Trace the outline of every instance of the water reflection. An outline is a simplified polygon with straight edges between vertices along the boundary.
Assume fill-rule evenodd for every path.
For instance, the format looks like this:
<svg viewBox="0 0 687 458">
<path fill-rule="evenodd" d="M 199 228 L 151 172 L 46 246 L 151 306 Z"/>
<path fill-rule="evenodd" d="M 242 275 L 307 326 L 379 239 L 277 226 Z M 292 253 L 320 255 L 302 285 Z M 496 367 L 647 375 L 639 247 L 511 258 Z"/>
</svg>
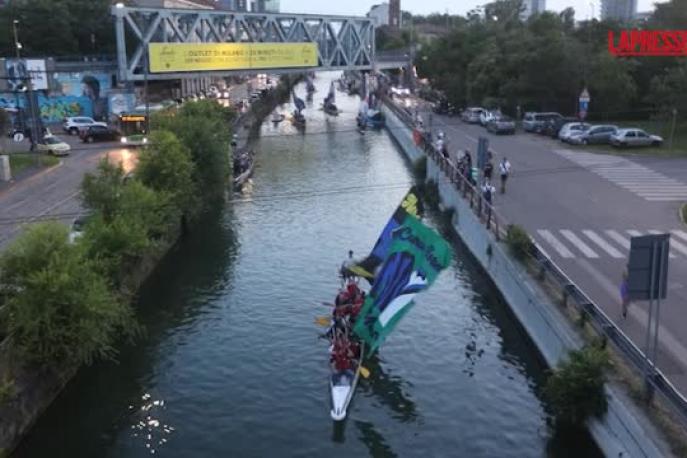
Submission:
<svg viewBox="0 0 687 458">
<path fill-rule="evenodd" d="M 384 370 L 383 365 L 383 360 L 376 354 L 365 360 L 365 365 L 370 371 L 370 377 L 360 385 L 365 393 L 371 392 L 371 394 L 385 406 L 392 410 L 394 414 L 393 417 L 403 423 L 411 422 L 416 420 L 418 416 L 415 404 L 404 390 L 404 385 L 408 385 L 408 389 L 413 387 L 400 377 Z"/>
<path fill-rule="evenodd" d="M 360 433 L 359 438 L 366 446 L 370 452 L 370 456 L 375 457 L 393 458 L 398 456 L 387 443 L 385 439 L 372 423 L 361 421 L 356 421 L 354 422 Z"/>
</svg>

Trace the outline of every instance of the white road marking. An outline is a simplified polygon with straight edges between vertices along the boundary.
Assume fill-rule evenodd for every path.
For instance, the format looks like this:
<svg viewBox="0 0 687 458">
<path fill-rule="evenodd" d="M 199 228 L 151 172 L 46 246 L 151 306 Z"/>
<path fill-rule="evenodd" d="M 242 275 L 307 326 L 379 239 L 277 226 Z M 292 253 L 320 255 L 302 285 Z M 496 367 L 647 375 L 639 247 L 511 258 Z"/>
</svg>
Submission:
<svg viewBox="0 0 687 458">
<path fill-rule="evenodd" d="M 569 230 L 560 230 L 560 233 L 565 237 L 583 253 L 586 257 L 591 258 L 597 258 L 600 256 L 580 239 L 575 233 Z"/>
<path fill-rule="evenodd" d="M 551 231 L 547 230 L 538 230 L 539 235 L 545 240 L 558 252 L 561 257 L 566 258 L 573 258 L 574 256 L 572 252 L 570 251 L 555 237 Z"/>
<path fill-rule="evenodd" d="M 582 232 L 590 239 L 611 256 L 611 257 L 619 259 L 623 258 L 624 256 L 623 254 L 607 242 L 593 231 L 591 230 L 583 230 Z"/>
<path fill-rule="evenodd" d="M 687 232 L 679 230 L 674 230 L 670 232 L 673 234 L 673 235 L 683 239 L 683 240 L 687 241 Z"/>
<path fill-rule="evenodd" d="M 606 234 L 625 249 L 629 251 L 631 247 L 630 241 L 615 230 L 605 230 Z"/>
</svg>

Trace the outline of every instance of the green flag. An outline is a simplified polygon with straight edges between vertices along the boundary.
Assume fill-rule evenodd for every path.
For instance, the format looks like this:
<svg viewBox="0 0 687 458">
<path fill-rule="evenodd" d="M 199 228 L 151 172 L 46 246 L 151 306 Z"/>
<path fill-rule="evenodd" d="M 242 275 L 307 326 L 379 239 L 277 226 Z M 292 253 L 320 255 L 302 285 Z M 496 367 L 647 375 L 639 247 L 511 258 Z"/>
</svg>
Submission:
<svg viewBox="0 0 687 458">
<path fill-rule="evenodd" d="M 377 349 L 398 322 L 412 306 L 414 297 L 418 293 L 428 288 L 434 281 L 440 271 L 447 267 L 451 259 L 452 253 L 450 246 L 441 236 L 411 215 L 407 215 L 402 222 L 391 234 L 391 243 L 388 253 L 376 278 L 373 286 L 356 321 L 354 332 L 366 343 L 370 353 Z"/>
</svg>

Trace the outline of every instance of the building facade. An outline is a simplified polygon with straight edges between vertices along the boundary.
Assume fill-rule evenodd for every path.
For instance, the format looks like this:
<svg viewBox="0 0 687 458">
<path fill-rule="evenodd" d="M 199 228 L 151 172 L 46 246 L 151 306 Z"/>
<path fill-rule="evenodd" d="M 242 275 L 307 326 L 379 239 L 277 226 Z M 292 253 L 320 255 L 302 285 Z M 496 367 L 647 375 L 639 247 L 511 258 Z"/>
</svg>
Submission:
<svg viewBox="0 0 687 458">
<path fill-rule="evenodd" d="M 608 19 L 612 20 L 629 21 L 635 18 L 637 11 L 637 0 L 602 0 L 601 5 L 601 19 L 606 20 Z"/>
<path fill-rule="evenodd" d="M 370 10 L 366 15 L 369 18 L 373 21 L 375 26 L 389 26 L 397 28 L 401 26 L 401 13 L 400 0 L 390 0 L 390 2 L 373 5 Z"/>
<path fill-rule="evenodd" d="M 523 9 L 520 14 L 520 19 L 525 20 L 531 16 L 537 14 L 543 13 L 546 8 L 546 0 L 523 0 Z"/>
</svg>

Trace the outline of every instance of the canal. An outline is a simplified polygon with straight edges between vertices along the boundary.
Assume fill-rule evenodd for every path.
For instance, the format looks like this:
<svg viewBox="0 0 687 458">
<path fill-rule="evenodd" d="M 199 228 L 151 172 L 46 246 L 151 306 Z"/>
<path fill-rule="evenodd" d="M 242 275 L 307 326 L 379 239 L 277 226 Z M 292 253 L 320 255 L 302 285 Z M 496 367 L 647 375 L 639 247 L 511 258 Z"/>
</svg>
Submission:
<svg viewBox="0 0 687 458">
<path fill-rule="evenodd" d="M 428 221 L 453 242 L 456 257 L 381 348 L 378 358 L 370 363 L 371 377 L 361 383 L 345 423 L 335 426 L 329 418 L 326 342 L 319 340 L 315 317 L 329 312 L 320 302 L 333 300 L 338 283 L 337 269 L 349 249 L 362 256 L 368 252 L 397 204 L 414 180 L 410 167 L 385 132 L 369 132 L 363 136 L 355 130 L 357 99 L 338 92 L 337 103 L 344 113 L 330 120 L 318 108 L 327 91 L 329 76 L 319 76 L 314 103 L 305 110 L 308 124 L 305 135 L 296 132 L 288 122 L 263 125 L 252 189 L 215 214 L 207 215 L 194 231 L 167 256 L 141 290 L 136 305 L 147 332 L 135 345 L 123 348 L 117 362 L 102 362 L 81 370 L 16 451 L 19 457 L 251 457 L 446 456 L 483 457 L 600 456 L 588 434 L 553 431 L 547 423 L 547 414 L 538 394 L 546 369 L 493 286 L 438 215 L 429 214 Z"/>
</svg>

